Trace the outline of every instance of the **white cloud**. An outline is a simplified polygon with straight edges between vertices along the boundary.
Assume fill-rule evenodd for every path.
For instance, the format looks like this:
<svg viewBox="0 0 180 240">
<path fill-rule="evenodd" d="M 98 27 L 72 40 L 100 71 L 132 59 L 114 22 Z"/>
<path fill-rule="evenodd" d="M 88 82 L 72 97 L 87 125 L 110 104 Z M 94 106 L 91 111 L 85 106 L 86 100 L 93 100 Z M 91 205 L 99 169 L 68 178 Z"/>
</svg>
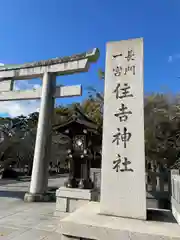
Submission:
<svg viewBox="0 0 180 240">
<path fill-rule="evenodd" d="M 0 63 L 0 66 L 4 66 L 4 63 Z"/>
<path fill-rule="evenodd" d="M 15 81 L 14 88 L 16 90 L 21 90 L 32 89 L 36 89 L 42 86 L 39 84 L 35 84 L 31 83 L 31 79 L 30 81 L 18 80 L 19 81 Z"/>
<path fill-rule="evenodd" d="M 180 54 L 178 53 L 179 54 L 170 55 L 168 58 L 168 62 L 170 63 L 174 61 L 175 60 L 180 59 Z"/>
<path fill-rule="evenodd" d="M 3 114 L 3 115 L 6 114 L 10 116 L 11 117 L 15 117 L 20 115 L 24 115 L 26 116 L 36 111 L 39 111 L 40 101 L 38 100 L 23 100 L 21 101 L 10 101 L 0 102 L 0 115 Z M 15 90 L 36 89 L 40 87 L 40 84 L 34 84 L 30 82 L 32 81 L 28 81 L 18 80 L 20 81 L 16 81 L 14 87 Z"/>
<path fill-rule="evenodd" d="M 25 115 L 25 116 L 29 115 L 29 114 L 34 112 L 39 111 L 40 101 L 38 100 L 25 100 L 23 101 L 12 101 L 0 102 L 0 113 L 4 114 L 8 114 L 11 117 L 15 117 L 21 115 Z"/>
</svg>

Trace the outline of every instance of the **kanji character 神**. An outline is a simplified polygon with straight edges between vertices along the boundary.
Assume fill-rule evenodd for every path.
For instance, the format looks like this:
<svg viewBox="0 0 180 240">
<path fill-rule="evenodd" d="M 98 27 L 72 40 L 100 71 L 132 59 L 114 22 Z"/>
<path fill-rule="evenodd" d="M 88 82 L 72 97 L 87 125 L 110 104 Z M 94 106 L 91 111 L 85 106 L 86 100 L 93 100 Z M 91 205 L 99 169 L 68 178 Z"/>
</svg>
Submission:
<svg viewBox="0 0 180 240">
<path fill-rule="evenodd" d="M 117 142 L 116 143 L 116 145 L 119 145 L 121 140 L 123 143 L 124 141 L 124 148 L 126 148 L 127 144 L 127 143 L 130 139 L 132 135 L 132 134 L 128 132 L 126 127 L 124 127 L 123 132 L 123 133 L 120 132 L 120 128 L 117 128 L 117 133 L 113 135 L 113 139 L 114 138 L 112 142 L 113 143 Z"/>
</svg>

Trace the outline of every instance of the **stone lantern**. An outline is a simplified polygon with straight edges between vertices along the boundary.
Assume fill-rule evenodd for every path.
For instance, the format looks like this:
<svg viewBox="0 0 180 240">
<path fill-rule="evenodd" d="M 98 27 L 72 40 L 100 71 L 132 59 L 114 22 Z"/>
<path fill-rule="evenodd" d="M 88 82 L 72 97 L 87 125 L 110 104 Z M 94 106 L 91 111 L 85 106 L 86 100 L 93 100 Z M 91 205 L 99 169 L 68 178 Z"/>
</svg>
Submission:
<svg viewBox="0 0 180 240">
<path fill-rule="evenodd" d="M 69 177 L 65 185 L 68 188 L 93 189 L 93 184 L 90 178 L 90 169 L 94 154 L 94 147 L 97 143 L 97 139 L 101 139 L 101 134 L 96 123 L 95 123 L 81 112 L 81 110 L 77 107 L 76 107 L 71 117 L 63 124 L 54 126 L 54 130 L 68 136 L 71 140 L 70 148 L 67 151 L 67 156 L 69 163 Z"/>
</svg>

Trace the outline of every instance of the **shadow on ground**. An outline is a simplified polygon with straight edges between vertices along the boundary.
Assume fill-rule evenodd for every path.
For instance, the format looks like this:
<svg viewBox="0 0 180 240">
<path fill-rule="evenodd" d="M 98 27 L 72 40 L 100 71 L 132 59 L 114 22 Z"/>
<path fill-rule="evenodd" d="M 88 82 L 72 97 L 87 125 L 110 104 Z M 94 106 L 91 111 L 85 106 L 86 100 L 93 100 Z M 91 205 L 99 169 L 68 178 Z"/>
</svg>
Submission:
<svg viewBox="0 0 180 240">
<path fill-rule="evenodd" d="M 2 197 L 9 198 L 13 198 L 20 199 L 24 200 L 24 196 L 27 191 L 11 191 L 7 190 L 3 191 L 1 189 L 0 194 L 0 198 L 4 198 Z M 55 198 L 56 191 L 54 191 L 58 188 L 50 188 L 48 191 L 48 192 L 51 196 L 52 199 L 47 202 L 56 202 L 56 196 Z"/>
<path fill-rule="evenodd" d="M 68 177 L 68 174 L 56 174 L 54 175 L 49 175 L 49 179 L 48 177 L 49 181 L 51 179 L 66 178 Z M 19 177 L 19 181 L 28 181 L 28 183 L 31 179 L 31 176 L 22 176 L 24 177 Z"/>
<path fill-rule="evenodd" d="M 177 223 L 177 222 L 173 216 L 171 212 L 171 211 L 160 209 L 148 209 L 147 212 L 147 220 L 152 221 L 168 222 L 169 223 Z"/>
<path fill-rule="evenodd" d="M 16 198 L 20 199 L 24 199 L 24 196 L 26 192 L 24 191 L 7 191 L 9 190 L 2 191 L 1 189 L 0 194 L 0 198 L 3 197 Z"/>
</svg>

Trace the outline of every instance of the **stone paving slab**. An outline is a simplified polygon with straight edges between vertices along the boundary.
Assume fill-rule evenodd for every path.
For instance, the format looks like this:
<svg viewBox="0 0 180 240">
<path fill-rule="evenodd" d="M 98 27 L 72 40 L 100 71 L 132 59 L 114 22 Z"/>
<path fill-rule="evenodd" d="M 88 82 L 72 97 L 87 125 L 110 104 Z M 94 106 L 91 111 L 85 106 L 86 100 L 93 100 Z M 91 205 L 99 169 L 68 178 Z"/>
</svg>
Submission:
<svg viewBox="0 0 180 240">
<path fill-rule="evenodd" d="M 62 216 L 54 217 L 55 207 L 55 203 L 24 203 L 23 198 L 24 193 L 28 191 L 30 182 L 13 182 L 5 184 L 5 180 L 3 180 L 3 186 L 0 180 L 0 240 L 39 240 L 43 239 L 48 240 L 50 239 L 55 240 L 57 239 L 60 240 L 61 238 L 60 234 L 56 232 L 60 219 L 68 215 L 62 212 Z M 49 184 L 50 187 L 59 187 L 64 185 L 65 178 L 56 178 L 54 179 L 50 179 Z"/>
<path fill-rule="evenodd" d="M 22 229 L 17 228 L 1 227 L 0 228 L 0 239 L 5 240 L 7 240 L 14 239 L 14 238 L 19 236 L 25 232 L 29 230 L 30 229 L 24 228 L 20 228 Z"/>
<path fill-rule="evenodd" d="M 18 240 L 41 240 L 47 237 L 48 237 L 48 236 L 50 233 L 46 231 L 33 229 L 27 229 L 29 230 L 22 232 L 24 233 L 20 232 L 22 233 L 19 232 L 19 235 L 12 238 L 9 239 Z M 51 239 L 53 240 L 53 238 Z"/>
<path fill-rule="evenodd" d="M 44 240 L 61 240 L 60 234 L 55 232 L 51 233 L 53 234 L 50 234 L 43 239 Z"/>
</svg>

